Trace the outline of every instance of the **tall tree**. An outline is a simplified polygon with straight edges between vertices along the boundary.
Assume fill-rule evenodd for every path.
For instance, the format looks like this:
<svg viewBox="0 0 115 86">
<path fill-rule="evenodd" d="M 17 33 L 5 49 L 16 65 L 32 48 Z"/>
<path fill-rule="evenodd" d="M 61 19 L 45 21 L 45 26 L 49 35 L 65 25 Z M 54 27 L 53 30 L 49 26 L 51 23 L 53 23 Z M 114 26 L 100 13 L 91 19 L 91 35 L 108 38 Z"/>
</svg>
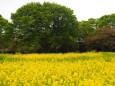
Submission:
<svg viewBox="0 0 115 86">
<path fill-rule="evenodd" d="M 112 15 L 105 15 L 98 19 L 98 27 L 101 28 L 106 27 L 110 27 L 115 28 L 115 14 L 110 14 Z"/>
<path fill-rule="evenodd" d="M 87 20 L 89 21 L 83 21 L 79 22 L 79 34 L 80 38 L 82 41 L 89 35 L 93 34 L 93 33 L 97 27 L 97 19 L 90 18 L 90 19 Z"/>
<path fill-rule="evenodd" d="M 30 3 L 26 5 L 23 6 L 16 11 L 16 13 L 12 14 L 12 21 L 15 27 L 15 37 L 19 40 L 19 44 L 18 45 L 22 46 L 23 44 L 23 48 L 21 50 L 29 52 L 54 52 L 69 51 L 74 49 L 75 48 L 76 40 L 75 40 L 77 35 L 78 23 L 76 19 L 75 15 L 73 15 L 73 11 L 71 9 L 64 6 L 63 6 L 53 3 L 46 2 L 42 4 L 38 3 Z"/>
<path fill-rule="evenodd" d="M 108 27 L 104 28 L 97 30 L 95 34 L 91 36 L 88 36 L 85 40 L 86 46 L 88 51 L 89 50 L 104 51 L 111 51 L 115 52 L 115 30 L 113 28 L 109 28 Z"/>
<path fill-rule="evenodd" d="M 8 48 L 11 41 L 12 40 L 13 32 L 12 24 L 7 21 L 9 20 L 4 19 L 0 14 L 0 52 L 4 52 L 8 51 Z"/>
</svg>

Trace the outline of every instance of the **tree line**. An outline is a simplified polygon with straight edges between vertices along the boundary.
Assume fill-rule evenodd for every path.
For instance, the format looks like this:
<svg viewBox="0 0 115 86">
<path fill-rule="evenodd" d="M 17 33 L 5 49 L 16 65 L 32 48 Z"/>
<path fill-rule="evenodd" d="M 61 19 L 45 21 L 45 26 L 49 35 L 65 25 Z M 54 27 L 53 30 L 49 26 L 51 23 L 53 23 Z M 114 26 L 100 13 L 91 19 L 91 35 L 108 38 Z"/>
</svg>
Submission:
<svg viewBox="0 0 115 86">
<path fill-rule="evenodd" d="M 63 53 L 68 52 L 72 52 L 77 51 L 81 52 L 93 50 L 100 51 L 115 51 L 115 14 L 101 16 L 103 17 L 96 19 L 91 18 L 86 21 L 78 21 L 72 10 L 70 8 L 54 3 L 45 2 L 42 4 L 37 2 L 35 3 L 29 3 L 19 8 L 16 12 L 11 14 L 11 18 L 12 22 L 9 22 L 0 15 L 0 53 L 14 53 L 18 52 L 25 53 L 56 53 L 61 52 Z"/>
</svg>

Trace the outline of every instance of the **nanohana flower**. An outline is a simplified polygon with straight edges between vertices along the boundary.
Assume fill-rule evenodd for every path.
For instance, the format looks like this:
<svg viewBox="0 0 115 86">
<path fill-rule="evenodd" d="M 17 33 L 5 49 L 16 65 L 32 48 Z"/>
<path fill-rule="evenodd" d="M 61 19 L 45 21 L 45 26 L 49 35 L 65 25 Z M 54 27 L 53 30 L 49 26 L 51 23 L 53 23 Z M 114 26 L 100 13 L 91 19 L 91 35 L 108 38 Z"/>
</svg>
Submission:
<svg viewBox="0 0 115 86">
<path fill-rule="evenodd" d="M 81 53 L 83 54 L 77 53 L 72 53 L 60 54 L 62 53 L 56 54 L 15 54 L 13 55 L 9 54 L 5 54 L 5 59 L 2 63 L 0 60 L 0 86 L 42 86 L 115 86 L 115 54 L 113 54 L 107 58 L 108 57 L 104 55 L 103 52 L 97 53 L 92 52 L 89 52 L 85 53 Z"/>
</svg>

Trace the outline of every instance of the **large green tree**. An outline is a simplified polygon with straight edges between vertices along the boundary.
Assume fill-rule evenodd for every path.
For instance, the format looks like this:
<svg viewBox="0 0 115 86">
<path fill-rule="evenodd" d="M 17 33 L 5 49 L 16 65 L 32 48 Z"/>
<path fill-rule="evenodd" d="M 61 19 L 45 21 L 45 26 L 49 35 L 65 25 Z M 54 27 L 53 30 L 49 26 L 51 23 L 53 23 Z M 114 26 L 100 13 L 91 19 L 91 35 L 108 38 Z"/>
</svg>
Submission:
<svg viewBox="0 0 115 86">
<path fill-rule="evenodd" d="M 12 24 L 7 21 L 9 20 L 4 19 L 0 14 L 0 52 L 7 52 L 8 50 L 8 48 L 12 39 L 13 35 L 13 31 Z"/>
<path fill-rule="evenodd" d="M 12 14 L 12 22 L 14 25 L 15 37 L 18 41 L 17 45 L 20 52 L 21 51 L 25 51 L 25 53 L 32 52 L 65 52 L 75 50 L 76 47 L 74 46 L 77 46 L 76 41 L 77 35 L 78 23 L 76 18 L 74 14 L 73 16 L 73 12 L 71 9 L 64 6 L 59 5 L 55 3 L 52 3 L 46 2 L 42 4 L 38 3 L 30 3 L 23 6 L 16 11 L 16 13 Z"/>
<path fill-rule="evenodd" d="M 84 41 L 87 36 L 92 35 L 97 27 L 97 19 L 90 18 L 90 19 L 87 20 L 89 21 L 80 21 L 79 24 L 79 38 L 78 36 L 77 40 L 79 44 L 79 50 L 81 51 L 85 51 L 86 49 L 85 48 Z"/>
<path fill-rule="evenodd" d="M 110 27 L 115 28 L 115 14 L 111 14 L 109 15 L 105 15 L 101 17 L 98 19 L 98 23 L 97 23 L 99 28 L 108 27 Z"/>
<path fill-rule="evenodd" d="M 92 35 L 95 30 L 96 28 L 97 30 L 97 19 L 90 18 L 90 19 L 87 20 L 89 21 L 83 21 L 79 22 L 79 34 L 82 40 L 84 40 L 88 35 Z"/>
</svg>

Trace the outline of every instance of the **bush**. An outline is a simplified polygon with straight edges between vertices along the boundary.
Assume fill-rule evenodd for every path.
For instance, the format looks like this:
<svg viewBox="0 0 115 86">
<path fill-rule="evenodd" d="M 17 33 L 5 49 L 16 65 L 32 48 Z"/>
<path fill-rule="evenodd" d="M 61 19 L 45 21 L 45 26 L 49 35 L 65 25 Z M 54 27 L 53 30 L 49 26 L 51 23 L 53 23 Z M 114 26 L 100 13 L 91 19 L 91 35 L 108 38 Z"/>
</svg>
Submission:
<svg viewBox="0 0 115 86">
<path fill-rule="evenodd" d="M 97 30 L 95 34 L 91 36 L 88 36 L 85 40 L 86 48 L 89 52 L 90 50 L 103 51 L 110 51 L 114 52 L 115 50 L 115 29 L 108 27 L 105 28 Z"/>
</svg>

